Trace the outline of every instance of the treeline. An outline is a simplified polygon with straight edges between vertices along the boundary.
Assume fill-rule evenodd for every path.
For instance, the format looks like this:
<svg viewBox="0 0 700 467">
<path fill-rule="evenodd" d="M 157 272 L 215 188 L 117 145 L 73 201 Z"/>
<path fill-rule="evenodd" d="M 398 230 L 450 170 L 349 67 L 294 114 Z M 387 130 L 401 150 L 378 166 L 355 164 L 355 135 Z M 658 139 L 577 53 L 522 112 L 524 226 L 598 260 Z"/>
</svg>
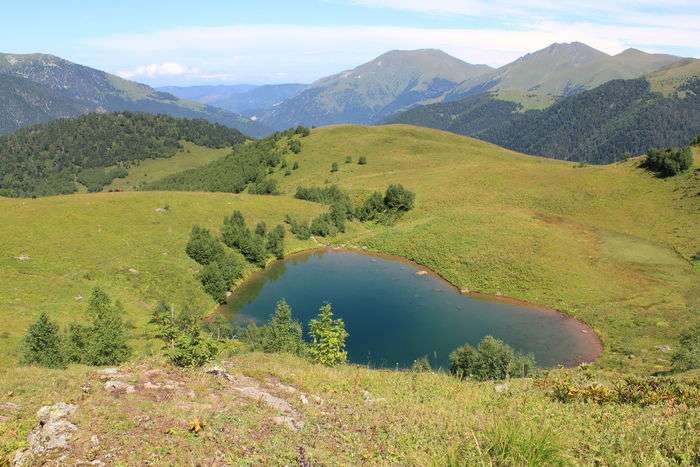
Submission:
<svg viewBox="0 0 700 467">
<path fill-rule="evenodd" d="M 0 196 L 37 196 L 72 193 L 77 191 L 76 181 L 85 184 L 90 191 L 98 191 L 116 177 L 124 175 L 124 171 L 137 161 L 152 158 L 168 158 L 181 149 L 180 141 L 185 140 L 205 147 L 218 148 L 237 145 L 245 141 L 246 137 L 236 130 L 202 120 L 178 119 L 169 116 L 129 112 L 114 113 L 94 113 L 75 118 L 62 119 L 18 130 L 13 134 L 0 137 Z M 118 169 L 105 169 L 116 165 Z"/>
<path fill-rule="evenodd" d="M 290 229 L 296 238 L 303 240 L 307 239 L 314 235 L 322 237 L 329 237 L 346 231 L 346 220 L 375 221 L 388 224 L 393 223 L 402 213 L 413 209 L 416 195 L 399 184 L 389 186 L 383 195 L 379 192 L 373 192 L 357 209 L 353 204 L 348 194 L 335 185 L 324 187 L 298 187 L 294 197 L 300 199 L 330 205 L 329 211 L 318 216 L 309 223 L 305 223 L 287 214 L 285 222 L 290 225 Z"/>
<path fill-rule="evenodd" d="M 284 155 L 291 153 L 295 154 L 301 152 L 301 145 L 299 138 L 307 136 L 311 131 L 304 127 L 299 127 L 276 133 L 267 138 L 236 146 L 231 154 L 221 159 L 213 161 L 205 166 L 184 171 L 147 184 L 143 188 L 147 190 L 198 191 L 239 193 L 247 189 L 254 194 L 278 194 L 278 181 L 268 176 L 276 170 L 289 171 L 300 167 L 296 160 L 291 169 Z"/>
<path fill-rule="evenodd" d="M 476 137 L 516 151 L 559 159 L 601 164 L 621 160 L 626 153 L 641 154 L 655 147 L 685 146 L 700 133 L 700 79 L 696 78 L 680 86 L 677 91 L 668 96 L 651 91 L 649 82 L 643 78 L 628 80 L 615 80 L 579 94 L 561 99 L 547 109 L 522 112 L 517 104 L 499 100 L 488 94 L 467 97 L 463 100 L 417 107 L 392 117 L 390 122 L 416 124 Z"/>
</svg>

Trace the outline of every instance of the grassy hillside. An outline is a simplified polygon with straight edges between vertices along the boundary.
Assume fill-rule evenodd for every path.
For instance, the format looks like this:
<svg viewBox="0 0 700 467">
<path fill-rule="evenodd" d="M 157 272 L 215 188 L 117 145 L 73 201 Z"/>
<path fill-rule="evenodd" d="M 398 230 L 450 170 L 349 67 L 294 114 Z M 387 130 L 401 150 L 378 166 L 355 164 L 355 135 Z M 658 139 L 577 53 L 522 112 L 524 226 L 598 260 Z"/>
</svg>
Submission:
<svg viewBox="0 0 700 467">
<path fill-rule="evenodd" d="M 700 250 L 700 171 L 662 180 L 637 167 L 639 159 L 607 166 L 586 166 L 518 154 L 481 141 L 429 129 L 396 125 L 376 127 L 343 126 L 318 129 L 302 140 L 302 152 L 286 157 L 300 165 L 291 175 L 275 172 L 284 194 L 272 197 L 215 193 L 142 192 L 81 194 L 35 199 L 0 199 L 2 251 L 0 255 L 0 340 L 5 350 L 0 360 L 0 402 L 20 405 L 0 407 L 0 458 L 25 445 L 26 435 L 37 423 L 34 413 L 42 405 L 63 401 L 77 404 L 71 419 L 78 427 L 66 453 L 66 462 L 90 460 L 130 464 L 190 464 L 194 463 L 271 464 L 316 463 L 429 465 L 622 464 L 695 464 L 700 457 L 698 406 L 555 402 L 555 380 L 617 381 L 620 373 L 647 374 L 668 369 L 669 355 L 661 346 L 675 347 L 679 331 L 700 321 L 700 265 L 691 258 Z M 193 223 L 218 230 L 224 215 L 240 208 L 250 224 L 262 220 L 273 226 L 288 213 L 308 219 L 327 207 L 290 198 L 298 185 L 338 183 L 359 201 L 371 191 L 398 182 L 416 192 L 417 206 L 392 226 L 354 223 L 332 242 L 405 256 L 433 269 L 459 287 L 532 301 L 562 310 L 590 323 L 603 339 L 605 354 L 591 369 L 554 370 L 539 378 L 509 381 L 506 385 L 459 381 L 444 374 L 400 372 L 350 366 L 328 369 L 286 355 L 225 354 L 230 381 L 195 370 L 177 370 L 156 359 L 138 359 L 108 377 L 80 365 L 61 371 L 15 367 L 20 336 L 42 310 L 61 323 L 82 316 L 90 289 L 98 283 L 124 304 L 136 337 L 142 337 L 149 311 L 158 299 L 212 310 L 214 304 L 195 280 L 197 266 L 182 251 Z M 110 393 L 104 386 L 107 377 L 133 385 L 133 392 Z M 197 415 L 207 423 L 200 436 L 189 433 L 189 422 Z M 315 242 L 288 239 L 287 251 L 313 247 Z M 134 342 L 140 355 L 158 350 L 141 338 Z M 367 165 L 357 165 L 359 155 L 367 157 Z M 332 162 L 339 163 L 339 171 L 330 173 Z"/>
<path fill-rule="evenodd" d="M 22 445 L 20 436 L 36 424 L 32 411 L 39 406 L 61 400 L 78 406 L 71 419 L 78 426 L 62 464 L 100 461 L 122 465 L 301 465 L 383 465 L 448 466 L 479 465 L 693 465 L 700 457 L 697 433 L 700 428 L 700 408 L 582 403 L 565 404 L 552 400 L 550 382 L 570 373 L 582 376 L 590 371 L 553 372 L 547 377 L 535 380 L 513 380 L 505 384 L 490 382 L 463 382 L 444 374 L 371 370 L 356 366 L 328 368 L 285 355 L 243 354 L 225 364 L 233 379 L 232 383 L 199 370 L 180 371 L 153 359 L 121 367 L 117 375 L 106 376 L 84 367 L 71 367 L 67 372 L 24 368 L 14 370 L 11 378 L 0 368 L 0 394 L 14 393 L 13 401 L 22 401 L 24 407 L 11 415 L 13 424 L 0 422 L 0 455 Z M 132 384 L 134 393 L 109 393 L 104 387 L 106 377 Z M 197 416 L 207 424 L 198 436 L 189 431 L 190 421 Z M 296 428 L 289 428 L 280 413 L 290 418 Z M 282 411 L 267 402 L 289 407 Z"/>
<path fill-rule="evenodd" d="M 211 162 L 222 158 L 231 152 L 231 148 L 214 149 L 196 145 L 185 141 L 181 143 L 183 147 L 176 154 L 166 159 L 147 159 L 142 161 L 136 166 L 129 167 L 127 176 L 123 178 L 116 178 L 111 184 L 106 186 L 103 191 L 116 190 L 136 190 L 143 184 L 187 170 L 204 166 Z"/>
<path fill-rule="evenodd" d="M 142 192 L 84 194 L 34 199 L 16 199 L 0 198 L 2 253 L 0 257 L 0 306 L 3 316 L 0 335 L 4 351 L 0 356 L 0 365 L 16 362 L 19 339 L 29 324 L 42 312 L 47 312 L 61 322 L 82 317 L 91 288 L 99 284 L 124 303 L 129 318 L 142 330 L 151 308 L 161 299 L 181 306 L 190 302 L 201 309 L 211 310 L 215 304 L 203 291 L 195 276 L 200 267 L 185 255 L 184 250 L 193 223 L 219 231 L 223 218 L 236 209 L 242 210 L 251 224 L 263 219 L 269 226 L 281 223 L 288 212 L 304 217 L 311 217 L 323 211 L 321 206 L 288 198 L 277 198 L 273 201 L 267 197 L 246 195 Z M 286 245 L 290 251 L 312 246 L 311 242 L 302 243 L 290 238 Z M 166 212 L 155 211 L 167 205 L 170 209 Z"/>
</svg>

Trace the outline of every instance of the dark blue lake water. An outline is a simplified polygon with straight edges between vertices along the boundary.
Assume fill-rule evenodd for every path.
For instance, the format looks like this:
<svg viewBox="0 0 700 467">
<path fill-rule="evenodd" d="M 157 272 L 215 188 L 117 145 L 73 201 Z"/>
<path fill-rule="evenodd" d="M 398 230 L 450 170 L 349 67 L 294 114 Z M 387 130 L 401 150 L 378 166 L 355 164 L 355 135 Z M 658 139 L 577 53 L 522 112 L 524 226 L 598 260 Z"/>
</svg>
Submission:
<svg viewBox="0 0 700 467">
<path fill-rule="evenodd" d="M 344 319 L 349 335 L 347 347 L 350 362 L 378 367 L 407 367 L 417 358 L 427 355 L 434 367 L 447 368 L 449 352 L 465 343 L 477 344 L 484 336 L 491 335 L 506 342 L 519 351 L 533 354 L 539 366 L 573 365 L 596 358 L 600 350 L 597 338 L 592 331 L 577 321 L 555 312 L 529 306 L 465 296 L 443 279 L 431 274 L 416 275 L 422 269 L 410 263 L 347 251 L 325 250 L 293 256 L 273 264 L 238 288 L 226 308 L 237 325 L 253 319 L 261 325 L 273 314 L 276 301 L 284 298 L 292 306 L 294 315 L 305 327 L 324 302 L 331 303 L 336 315 Z"/>
</svg>

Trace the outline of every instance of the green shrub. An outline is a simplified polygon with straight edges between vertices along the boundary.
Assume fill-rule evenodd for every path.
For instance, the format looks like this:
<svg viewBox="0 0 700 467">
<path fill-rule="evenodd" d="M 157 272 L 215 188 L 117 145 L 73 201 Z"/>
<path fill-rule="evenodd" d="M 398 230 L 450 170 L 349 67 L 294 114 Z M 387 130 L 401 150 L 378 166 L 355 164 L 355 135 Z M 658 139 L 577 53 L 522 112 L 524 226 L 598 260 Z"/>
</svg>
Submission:
<svg viewBox="0 0 700 467">
<path fill-rule="evenodd" d="M 312 220 L 309 229 L 311 234 L 322 237 L 327 237 L 334 236 L 338 233 L 338 229 L 336 225 L 332 216 L 328 212 L 320 215 Z"/>
<path fill-rule="evenodd" d="M 358 159 L 358 164 L 361 165 L 365 165 L 367 164 L 367 160 L 366 156 L 360 156 Z"/>
<path fill-rule="evenodd" d="M 699 135 L 689 144 L 692 146 L 700 146 L 700 135 Z"/>
<path fill-rule="evenodd" d="M 670 148 L 662 150 L 653 149 L 648 152 L 642 166 L 662 177 L 668 177 L 676 175 L 686 171 L 692 167 L 693 161 L 693 157 L 689 147 L 683 148 Z"/>
<path fill-rule="evenodd" d="M 267 227 L 264 221 L 260 221 L 256 226 L 255 230 L 255 234 L 262 236 L 266 235 L 267 231 Z"/>
<path fill-rule="evenodd" d="M 308 240 L 311 236 L 311 232 L 308 225 L 289 215 L 285 216 L 285 222 L 290 225 L 290 231 L 297 239 L 302 240 Z"/>
<path fill-rule="evenodd" d="M 330 205 L 335 205 L 337 209 L 343 213 L 346 219 L 352 219 L 354 215 L 354 211 L 352 203 L 348 194 L 336 185 L 331 185 L 325 188 L 317 187 L 297 187 L 295 198 Z"/>
<path fill-rule="evenodd" d="M 127 328 L 123 318 L 124 310 L 119 302 L 113 303 L 107 294 L 97 286 L 92 292 L 90 302 L 87 310 L 88 320 L 88 325 L 73 324 L 70 326 L 67 347 L 67 356 L 72 362 L 98 366 L 119 364 L 127 360 L 131 354 L 131 350 L 127 342 Z"/>
<path fill-rule="evenodd" d="M 263 195 L 270 194 L 275 195 L 279 194 L 279 189 L 277 180 L 270 178 L 265 178 L 265 179 L 251 183 L 249 186 L 248 192 L 251 194 Z"/>
<path fill-rule="evenodd" d="M 266 247 L 270 254 L 274 255 L 278 259 L 284 259 L 284 244 L 285 230 L 282 225 L 278 225 L 268 233 L 267 238 L 267 243 Z"/>
<path fill-rule="evenodd" d="M 364 221 L 375 220 L 380 213 L 385 211 L 386 207 L 384 203 L 384 199 L 381 193 L 375 191 L 364 203 L 357 211 L 357 216 L 360 221 Z"/>
<path fill-rule="evenodd" d="M 345 349 L 345 345 L 348 334 L 342 319 L 334 319 L 331 304 L 325 304 L 320 308 L 318 316 L 314 319 L 310 320 L 309 324 L 311 341 L 309 348 L 309 354 L 313 362 L 331 366 L 347 362 L 347 353 Z"/>
<path fill-rule="evenodd" d="M 298 139 L 294 139 L 289 141 L 289 150 L 293 153 L 298 155 L 301 151 L 301 143 Z"/>
<path fill-rule="evenodd" d="M 292 172 L 290 169 L 287 169 L 286 171 L 285 169 L 284 176 L 289 176 L 293 173 Z"/>
<path fill-rule="evenodd" d="M 235 254 L 230 252 L 226 252 L 213 263 L 219 270 L 224 281 L 227 285 L 227 289 L 236 280 L 242 277 L 244 269 L 243 259 L 239 254 Z"/>
<path fill-rule="evenodd" d="M 58 326 L 49 319 L 46 313 L 41 313 L 37 321 L 30 326 L 24 338 L 23 342 L 21 362 L 26 365 L 32 365 L 34 364 L 50 368 L 61 368 L 65 367 L 65 360 L 62 342 Z"/>
<path fill-rule="evenodd" d="M 244 240 L 246 238 L 251 235 L 250 231 L 246 228 L 244 217 L 240 211 L 236 210 L 229 216 L 224 219 L 224 224 L 222 228 L 222 239 L 225 245 L 234 249 L 238 249 Z"/>
<path fill-rule="evenodd" d="M 333 162 L 331 166 L 331 172 L 337 172 L 338 170 L 338 166 L 337 162 Z"/>
<path fill-rule="evenodd" d="M 626 404 L 644 407 L 654 405 L 684 405 L 688 407 L 700 407 L 700 383 L 696 381 L 685 382 L 669 378 L 641 377 L 627 377 L 623 379 L 604 383 L 597 381 L 566 379 L 550 381 L 545 380 L 541 385 L 551 388 L 551 396 L 556 400 L 563 403 L 580 402 L 586 402 L 602 404 Z"/>
<path fill-rule="evenodd" d="M 308 127 L 302 126 L 300 125 L 295 128 L 294 133 L 301 136 L 302 137 L 306 137 L 310 135 L 310 130 Z"/>
<path fill-rule="evenodd" d="M 387 208 L 399 211 L 407 211 L 413 208 L 415 197 L 414 193 L 406 189 L 400 184 L 392 184 L 386 190 L 384 198 L 384 203 Z"/>
<path fill-rule="evenodd" d="M 411 366 L 411 371 L 418 372 L 428 372 L 432 371 L 432 367 L 429 360 L 427 356 L 424 356 L 414 360 Z"/>
<path fill-rule="evenodd" d="M 477 349 L 468 344 L 454 350 L 450 355 L 450 372 L 461 379 L 472 378 L 480 380 L 503 379 L 514 377 L 526 377 L 534 371 L 535 365 L 533 357 L 520 354 L 503 342 L 491 336 L 486 336 L 480 343 Z"/>
<path fill-rule="evenodd" d="M 161 302 L 154 310 L 150 322 L 155 328 L 155 335 L 164 342 L 163 350 L 166 357 L 172 364 L 181 367 L 199 367 L 212 360 L 217 354 L 219 349 L 216 341 L 210 336 L 202 332 L 200 317 L 192 311 L 185 309 L 176 315 L 171 307 Z"/>
<path fill-rule="evenodd" d="M 696 327 L 689 329 L 680 336 L 678 348 L 672 357 L 672 362 L 673 368 L 677 371 L 685 371 L 700 368 L 700 326 L 696 326 Z"/>
<path fill-rule="evenodd" d="M 208 230 L 195 224 L 192 229 L 189 241 L 186 246 L 186 252 L 188 256 L 200 264 L 205 265 L 210 263 L 220 257 L 223 253 L 223 248 L 217 239 L 214 238 Z"/>
<path fill-rule="evenodd" d="M 292 168 L 292 170 L 297 170 L 299 167 L 299 163 L 298 161 L 294 161 Z"/>
<path fill-rule="evenodd" d="M 244 333 L 244 339 L 251 345 L 251 349 L 271 353 L 281 352 L 290 353 L 296 355 L 304 355 L 306 349 L 306 345 L 303 339 L 302 324 L 292 318 L 292 310 L 286 301 L 282 300 L 277 303 L 275 312 L 268 323 L 264 326 L 259 327 L 254 325 L 249 326 Z"/>
<path fill-rule="evenodd" d="M 225 279 L 220 267 L 217 263 L 210 263 L 205 265 L 199 276 L 200 281 L 205 291 L 216 301 L 222 304 L 226 302 L 226 293 L 229 289 L 230 285 Z"/>
<path fill-rule="evenodd" d="M 264 265 L 267 258 L 266 238 L 256 234 L 250 234 L 244 238 L 238 247 L 242 255 L 250 262 L 262 266 Z"/>
<path fill-rule="evenodd" d="M 345 161 L 346 164 L 350 164 L 352 161 L 352 157 L 350 156 L 346 156 Z"/>
</svg>

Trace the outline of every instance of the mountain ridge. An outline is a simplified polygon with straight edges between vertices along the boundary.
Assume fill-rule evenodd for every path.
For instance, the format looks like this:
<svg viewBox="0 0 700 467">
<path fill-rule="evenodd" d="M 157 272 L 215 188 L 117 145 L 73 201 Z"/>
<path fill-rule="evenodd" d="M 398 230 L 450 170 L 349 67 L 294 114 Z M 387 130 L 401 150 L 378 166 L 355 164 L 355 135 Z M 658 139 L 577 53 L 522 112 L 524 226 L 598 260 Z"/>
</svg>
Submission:
<svg viewBox="0 0 700 467">
<path fill-rule="evenodd" d="M 59 57 L 47 54 L 10 54 L 0 53 L 0 74 L 18 76 L 43 87 L 43 91 L 39 93 L 39 88 L 27 84 L 24 88 L 26 106 L 22 111 L 26 114 L 35 114 L 35 118 L 22 124 L 38 123 L 50 119 L 53 114 L 58 113 L 62 116 L 73 116 L 92 111 L 141 111 L 153 113 L 164 113 L 176 117 L 201 118 L 238 129 L 252 136 L 261 136 L 270 132 L 260 124 L 240 115 L 191 101 L 180 99 L 170 94 L 157 91 L 147 85 L 127 80 L 100 70 L 74 63 Z M 50 111 L 42 111 L 42 105 L 31 108 L 28 102 L 39 99 L 46 102 L 50 93 L 56 95 L 64 102 L 63 108 Z M 8 109 L 4 108 L 0 110 L 0 121 L 8 122 L 0 130 L 0 134 L 13 132 L 23 125 L 18 123 L 10 124 L 13 116 L 7 114 Z M 73 103 L 69 105 L 69 98 Z"/>
</svg>

